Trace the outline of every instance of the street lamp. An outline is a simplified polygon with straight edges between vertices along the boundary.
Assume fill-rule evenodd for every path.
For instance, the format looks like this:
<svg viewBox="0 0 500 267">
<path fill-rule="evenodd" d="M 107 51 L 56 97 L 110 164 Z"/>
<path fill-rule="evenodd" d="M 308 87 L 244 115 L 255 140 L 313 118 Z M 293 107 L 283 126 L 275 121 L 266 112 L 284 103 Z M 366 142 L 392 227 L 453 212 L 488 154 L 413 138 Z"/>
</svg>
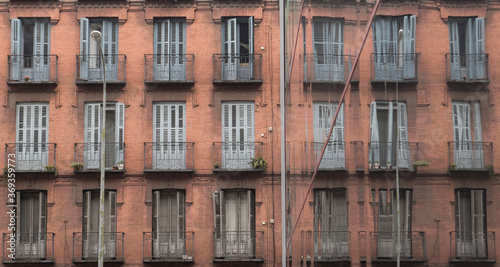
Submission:
<svg viewBox="0 0 500 267">
<path fill-rule="evenodd" d="M 399 159 L 398 161 L 399 156 L 400 136 L 399 128 L 398 126 L 396 141 L 396 147 L 397 151 L 396 156 L 396 195 L 397 217 L 397 251 L 396 249 L 397 257 L 397 267 L 400 267 L 401 248 L 400 231 L 400 208 L 399 175 Z M 398 95 L 398 84 L 399 74 L 396 77 L 396 103 L 397 105 L 399 100 Z M 398 46 L 403 38 L 404 32 L 401 28 L 398 33 Z M 400 58 L 401 54 L 398 50 L 397 61 L 398 66 L 400 63 Z M 398 110 L 397 115 L 397 120 L 399 121 L 401 115 Z M 404 68 L 403 71 L 404 73 Z"/>
<path fill-rule="evenodd" d="M 106 114 L 106 74 L 104 60 L 104 56 L 101 44 L 102 36 L 101 32 L 97 31 L 92 31 L 90 35 L 98 44 L 100 56 L 102 60 L 103 86 L 103 105 L 101 131 L 101 140 L 100 144 L 101 154 L 101 159 L 100 164 L 101 170 L 100 189 L 99 222 L 99 237 L 98 246 L 99 250 L 98 263 L 98 267 L 103 267 L 104 241 L 103 237 L 104 227 L 104 199 L 105 177 L 105 136 Z"/>
</svg>

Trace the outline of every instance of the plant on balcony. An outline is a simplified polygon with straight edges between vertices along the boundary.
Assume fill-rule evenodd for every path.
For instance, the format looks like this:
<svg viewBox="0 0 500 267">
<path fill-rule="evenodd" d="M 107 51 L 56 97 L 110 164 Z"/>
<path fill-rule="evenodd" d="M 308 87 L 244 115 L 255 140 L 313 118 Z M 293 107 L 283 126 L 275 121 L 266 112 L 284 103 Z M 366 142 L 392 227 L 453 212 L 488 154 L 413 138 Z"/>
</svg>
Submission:
<svg viewBox="0 0 500 267">
<path fill-rule="evenodd" d="M 58 173 L 55 165 L 46 165 L 44 168 L 46 173 L 47 172 L 53 172 L 57 177 Z"/>
<path fill-rule="evenodd" d="M 488 173 L 490 179 L 493 180 L 494 180 L 494 166 L 490 164 L 491 165 L 487 165 Z"/>
<path fill-rule="evenodd" d="M 457 165 L 455 164 L 450 164 L 448 168 L 447 174 L 448 173 L 449 175 L 452 171 L 456 171 L 457 169 Z"/>
<path fill-rule="evenodd" d="M 251 158 L 250 165 L 251 163 L 252 168 L 257 169 L 266 169 L 268 166 L 267 162 L 263 157 L 260 157 L 256 158 Z"/>
<path fill-rule="evenodd" d="M 213 169 L 219 169 L 220 168 L 220 164 L 217 163 L 213 165 Z"/>
<path fill-rule="evenodd" d="M 122 160 L 123 161 L 118 161 L 117 164 L 117 166 L 119 170 L 123 170 L 124 166 L 124 161 Z"/>
<path fill-rule="evenodd" d="M 386 168 L 388 169 L 392 169 L 391 161 L 387 161 L 387 165 Z"/>
<path fill-rule="evenodd" d="M 28 82 L 29 80 L 29 76 L 25 76 L 24 79 L 25 82 Z"/>
<path fill-rule="evenodd" d="M 369 161 L 369 169 L 372 169 L 372 161 Z"/>
<path fill-rule="evenodd" d="M 427 161 L 417 161 L 413 163 L 413 167 L 416 168 L 419 166 L 429 166 L 429 162 Z"/>
<path fill-rule="evenodd" d="M 73 162 L 72 161 L 71 166 L 74 170 L 82 170 L 84 166 L 82 163 L 78 162 Z"/>
<path fill-rule="evenodd" d="M 374 163 L 375 169 L 379 169 L 380 168 L 379 163 L 379 161 L 375 161 Z"/>
</svg>

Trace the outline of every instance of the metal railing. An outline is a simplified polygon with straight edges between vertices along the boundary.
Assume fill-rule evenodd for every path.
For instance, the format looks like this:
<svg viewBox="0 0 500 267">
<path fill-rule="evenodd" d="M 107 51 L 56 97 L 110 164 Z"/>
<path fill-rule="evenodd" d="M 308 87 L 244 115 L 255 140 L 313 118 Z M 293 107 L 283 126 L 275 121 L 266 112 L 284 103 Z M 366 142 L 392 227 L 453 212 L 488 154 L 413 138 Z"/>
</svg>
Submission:
<svg viewBox="0 0 500 267">
<path fill-rule="evenodd" d="M 425 232 L 413 231 L 400 231 L 400 257 L 401 261 L 412 261 L 423 262 L 427 261 L 427 254 L 426 247 Z M 372 261 L 395 261 L 397 257 L 397 231 L 391 232 L 370 232 L 370 246 Z"/>
<path fill-rule="evenodd" d="M 341 141 L 330 141 L 327 146 L 319 167 L 319 170 L 343 170 L 347 169 L 346 166 L 346 159 L 345 161 L 346 149 L 345 142 Z M 313 142 L 312 146 L 314 157 L 314 161 L 312 166 L 314 169 L 321 155 L 321 151 L 323 146 L 323 142 Z"/>
<path fill-rule="evenodd" d="M 31 83 L 56 83 L 58 80 L 58 55 L 8 55 L 8 82 Z"/>
<path fill-rule="evenodd" d="M 313 258 L 313 261 L 317 262 L 350 261 L 349 246 L 351 235 L 349 231 L 302 231 L 301 236 L 301 257 L 304 261 Z M 311 233 L 312 232 L 313 236 L 311 239 Z"/>
<path fill-rule="evenodd" d="M 194 170 L 194 142 L 144 142 L 144 170 L 153 171 L 171 171 Z"/>
<path fill-rule="evenodd" d="M 372 81 L 379 82 L 413 81 L 416 81 L 418 78 L 418 53 L 371 53 L 372 77 Z"/>
<path fill-rule="evenodd" d="M 495 232 L 491 231 L 465 232 L 453 231 L 450 234 L 450 261 L 465 262 L 470 261 L 477 262 L 496 261 Z"/>
<path fill-rule="evenodd" d="M 103 83 L 102 66 L 102 57 L 98 54 L 91 54 L 89 55 L 76 55 L 76 82 L 98 83 Z M 122 54 L 104 54 L 104 62 L 106 70 L 106 82 L 115 83 L 124 83 L 126 80 L 126 55 Z"/>
<path fill-rule="evenodd" d="M 91 170 L 98 171 L 100 168 L 101 159 L 100 146 L 100 142 L 87 142 L 83 143 L 75 143 L 74 153 L 74 161 L 83 164 L 83 168 L 82 171 L 87 171 Z M 105 169 L 112 169 L 115 167 L 119 169 L 122 168 L 124 169 L 124 164 L 121 166 L 117 163 L 125 161 L 124 160 L 125 143 L 121 142 L 107 142 L 105 145 Z"/>
<path fill-rule="evenodd" d="M 98 246 L 99 232 L 85 232 L 87 233 L 78 232 L 73 234 L 73 249 L 72 254 L 73 262 L 96 262 L 98 259 L 99 251 Z M 124 232 L 103 232 L 103 238 L 104 244 L 103 248 L 104 252 L 103 259 L 108 262 L 122 262 L 124 254 Z"/>
<path fill-rule="evenodd" d="M 143 261 L 146 262 L 194 262 L 194 232 L 143 232 Z"/>
<path fill-rule="evenodd" d="M 13 157 L 8 157 L 9 154 L 15 154 L 15 162 L 16 172 L 35 172 L 52 171 L 53 167 L 55 167 L 56 161 L 56 148 L 57 144 L 53 143 L 5 143 L 5 166 L 8 166 L 8 159 Z"/>
<path fill-rule="evenodd" d="M 213 82 L 262 82 L 262 54 L 237 54 L 233 55 L 223 54 L 213 54 Z"/>
<path fill-rule="evenodd" d="M 304 81 L 307 82 L 326 82 L 335 83 L 333 82 L 344 83 L 347 79 L 354 64 L 355 56 L 349 55 L 327 54 L 309 54 L 302 55 L 303 59 Z M 357 68 L 353 75 L 353 81 L 359 81 L 359 68 Z"/>
<path fill-rule="evenodd" d="M 398 146 L 396 142 L 369 142 L 368 146 L 369 150 L 369 170 L 388 169 L 395 169 L 396 165 L 396 157 L 398 157 L 398 164 L 399 168 L 404 169 L 413 170 L 412 164 L 419 159 L 419 142 L 407 142 L 399 141 Z"/>
<path fill-rule="evenodd" d="M 448 141 L 449 155 L 449 166 L 450 170 L 474 170 L 483 171 L 491 169 L 493 166 L 493 143 L 491 142 L 460 141 Z"/>
<path fill-rule="evenodd" d="M 11 233 L 4 233 L 2 240 L 2 262 L 29 263 L 49 263 L 54 262 L 54 233 L 46 232 L 48 233 L 16 233 L 14 238 Z"/>
<path fill-rule="evenodd" d="M 223 231 L 221 232 L 214 232 L 214 258 L 219 259 L 223 258 L 238 261 L 236 260 L 255 259 L 263 259 L 264 248 L 263 245 L 263 239 L 264 231 Z"/>
<path fill-rule="evenodd" d="M 251 158 L 258 158 L 263 157 L 263 142 L 213 142 L 213 169 L 230 170 L 249 170 L 253 169 L 251 162 Z M 260 168 L 255 168 L 258 170 L 263 170 Z"/>
<path fill-rule="evenodd" d="M 458 54 L 448 53 L 445 55 L 446 61 L 447 81 L 461 82 L 476 81 L 489 81 L 489 58 L 488 54 Z"/>
<path fill-rule="evenodd" d="M 166 82 L 194 82 L 194 54 L 147 54 L 144 56 L 145 60 L 145 83 Z"/>
</svg>

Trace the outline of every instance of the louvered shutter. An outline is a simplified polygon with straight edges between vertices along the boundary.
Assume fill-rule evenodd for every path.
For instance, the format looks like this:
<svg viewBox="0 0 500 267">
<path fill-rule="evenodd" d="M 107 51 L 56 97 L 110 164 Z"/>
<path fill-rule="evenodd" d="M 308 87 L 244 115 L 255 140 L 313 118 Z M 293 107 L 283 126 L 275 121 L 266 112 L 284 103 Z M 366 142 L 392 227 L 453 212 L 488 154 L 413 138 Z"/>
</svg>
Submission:
<svg viewBox="0 0 500 267">
<path fill-rule="evenodd" d="M 400 189 L 400 197 L 399 201 L 400 205 L 400 216 L 401 214 L 400 227 L 401 252 L 402 257 L 412 257 L 412 191 L 410 190 Z M 391 199 L 393 222 L 393 230 L 397 230 L 397 201 L 396 190 L 391 190 Z M 397 246 L 394 246 L 394 252 L 396 252 Z M 397 238 L 396 234 L 393 234 L 394 238 Z"/>
<path fill-rule="evenodd" d="M 22 62 L 23 46 L 22 23 L 20 19 L 12 19 L 11 22 L 11 67 L 10 80 L 20 80 Z"/>
<path fill-rule="evenodd" d="M 154 27 L 154 80 L 170 80 L 169 58 L 170 60 L 170 20 L 164 20 L 155 22 Z"/>
<path fill-rule="evenodd" d="M 116 225 L 116 218 L 117 214 L 116 207 L 116 192 L 114 191 L 107 191 L 108 195 L 107 199 L 109 202 L 108 206 L 109 216 L 109 221 L 104 223 L 106 227 L 107 225 L 107 231 L 109 232 L 107 241 L 106 239 L 106 235 L 105 238 L 107 244 L 105 252 L 107 257 L 114 258 L 116 257 L 116 244 L 117 240 Z"/>
<path fill-rule="evenodd" d="M 483 151 L 481 123 L 480 106 L 480 102 L 476 100 L 473 104 L 474 124 L 474 141 L 472 147 L 473 151 L 474 151 L 472 167 L 475 169 L 482 169 L 484 168 L 483 157 Z"/>
<path fill-rule="evenodd" d="M 371 103 L 370 124 L 370 141 L 371 141 L 370 145 L 370 149 L 369 160 L 373 165 L 376 161 L 378 162 L 380 161 L 379 146 L 380 146 L 379 141 L 379 131 L 378 127 L 377 108 L 377 104 L 375 101 Z"/>
<path fill-rule="evenodd" d="M 242 218 L 246 217 L 246 225 L 244 229 L 240 229 L 241 233 L 243 233 L 243 236 L 241 236 L 241 240 L 244 240 L 244 243 L 240 245 L 241 247 L 241 251 L 246 254 L 251 256 L 255 255 L 254 251 L 255 229 L 255 205 L 254 194 L 252 190 L 246 190 L 246 192 L 242 192 L 242 199 L 241 203 L 247 207 L 239 209 L 241 210 L 246 210 L 246 214 L 242 214 Z"/>
<path fill-rule="evenodd" d="M 171 62 L 170 60 L 171 67 L 171 73 L 170 78 L 173 80 L 186 80 L 186 70 L 184 54 L 185 54 L 185 27 L 186 25 L 184 21 L 171 21 Z"/>
<path fill-rule="evenodd" d="M 406 103 L 397 103 L 397 113 L 398 117 L 397 119 L 398 123 L 399 141 L 397 145 L 398 147 L 398 163 L 399 167 L 404 168 L 411 168 L 412 166 L 410 161 L 408 137 L 407 118 Z M 393 128 L 388 128 L 391 129 Z"/>
<path fill-rule="evenodd" d="M 50 65 L 50 56 L 49 58 L 50 50 L 50 23 L 46 20 L 35 21 L 33 36 L 34 38 L 34 52 L 33 59 L 34 73 L 34 77 L 31 77 L 36 81 L 48 81 L 50 77 L 49 69 Z"/>
<path fill-rule="evenodd" d="M 467 78 L 470 79 L 476 79 L 477 77 L 476 46 L 476 33 L 475 20 L 474 18 L 470 18 L 468 19 L 467 20 L 467 28 L 466 33 L 467 31 L 466 42 L 467 42 L 466 46 L 467 52 L 466 50 L 467 55 L 465 57 L 467 68 L 467 74 L 468 72 Z"/>
<path fill-rule="evenodd" d="M 91 191 L 85 191 L 83 194 L 83 220 L 82 224 L 83 240 L 83 257 L 85 258 L 89 257 L 90 252 L 92 232 L 91 227 L 92 222 L 91 211 L 92 206 L 91 205 Z"/>
<path fill-rule="evenodd" d="M 396 66 L 395 56 L 397 52 L 397 33 L 398 31 L 397 20 L 390 17 L 378 17 L 375 22 L 374 26 L 374 35 L 375 79 L 380 80 L 394 78 L 397 73 Z"/>
<path fill-rule="evenodd" d="M 252 79 L 254 78 L 254 63 L 255 59 L 254 52 L 254 41 L 253 43 L 254 37 L 254 17 L 252 16 L 251 15 L 248 19 L 248 29 L 249 49 L 249 64 L 250 62 L 249 70 L 250 68 L 249 74 L 249 78 Z"/>
<path fill-rule="evenodd" d="M 471 213 L 472 217 L 471 219 L 473 243 L 474 252 L 475 256 L 479 258 L 483 258 L 487 256 L 486 245 L 487 235 L 485 222 L 484 203 L 484 190 L 471 190 Z"/>
<path fill-rule="evenodd" d="M 100 166 L 100 146 L 101 108 L 101 104 L 97 103 L 86 103 L 85 106 L 85 131 L 84 142 L 85 140 L 84 149 L 84 165 L 86 169 L 98 169 Z"/>
<path fill-rule="evenodd" d="M 185 142 L 185 103 L 172 103 L 170 104 L 154 104 L 154 123 L 153 139 L 156 143 L 154 156 L 153 160 L 154 168 L 163 169 L 180 169 L 185 168 L 186 161 L 185 158 L 185 147 L 183 143 Z"/>
<path fill-rule="evenodd" d="M 454 134 L 455 148 L 454 146 L 455 154 L 455 163 L 459 169 L 472 167 L 471 134 L 470 123 L 470 103 L 464 102 L 454 101 L 452 105 L 453 105 L 453 110 Z"/>
<path fill-rule="evenodd" d="M 117 74 L 118 68 L 117 70 L 118 58 L 118 23 L 114 20 L 103 20 L 102 34 L 103 38 L 103 45 L 102 49 L 105 56 L 104 61 L 105 59 L 106 73 L 106 79 L 109 81 L 117 81 Z"/>
<path fill-rule="evenodd" d="M 475 18 L 475 34 L 476 34 L 475 38 L 476 44 L 475 42 L 475 47 L 476 69 L 476 79 L 487 79 L 486 70 L 486 65 L 485 42 L 485 18 Z"/>
<path fill-rule="evenodd" d="M 345 167 L 345 158 L 344 135 L 344 105 L 342 104 L 333 129 L 329 144 L 321 163 L 320 168 L 341 168 Z M 338 104 L 315 103 L 313 112 L 314 118 L 313 125 L 315 142 L 317 143 L 314 149 L 317 154 L 317 159 L 320 156 L 322 144 L 325 141 L 329 131 L 332 118 L 336 111 Z"/>
<path fill-rule="evenodd" d="M 394 253 L 393 252 L 393 238 L 392 231 L 393 217 L 389 205 L 392 203 L 387 203 L 387 190 L 379 190 L 379 200 L 378 229 L 378 239 L 377 256 L 381 258 L 392 258 Z"/>
<path fill-rule="evenodd" d="M 233 80 L 237 79 L 237 62 L 236 58 L 238 53 L 237 49 L 240 47 L 236 45 L 237 33 L 237 18 L 233 18 L 225 21 L 222 25 L 223 29 L 222 39 L 223 68 L 222 73 L 223 75 L 222 80 Z"/>
<path fill-rule="evenodd" d="M 223 122 L 222 137 L 223 143 L 222 148 L 222 167 L 232 169 L 244 169 L 251 168 L 249 159 L 254 157 L 255 150 L 254 137 L 254 103 L 224 103 L 222 106 L 222 113 Z"/>
<path fill-rule="evenodd" d="M 39 247 L 38 246 L 38 250 L 37 257 L 41 258 L 45 258 L 46 249 L 47 231 L 47 210 L 46 195 L 43 191 L 38 193 L 39 201 L 39 225 L 38 230 L 39 228 L 38 238 L 39 239 L 34 242 L 37 242 Z"/>
<path fill-rule="evenodd" d="M 225 257 L 224 248 L 225 231 L 224 230 L 224 215 L 223 217 L 224 211 L 223 209 L 224 205 L 224 196 L 223 191 L 215 191 L 213 194 L 214 221 L 214 228 L 215 258 L 221 258 Z"/>
<path fill-rule="evenodd" d="M 451 54 L 450 57 L 450 63 L 451 79 L 454 80 L 459 80 L 463 77 L 460 77 L 461 71 L 459 40 L 458 22 L 455 20 L 450 20 L 449 22 L 450 44 L 450 50 Z"/>
<path fill-rule="evenodd" d="M 159 239 L 160 239 L 159 227 L 160 209 L 160 191 L 153 191 L 152 210 L 152 228 L 153 250 L 153 257 L 157 257 L 161 254 L 160 249 L 160 243 Z"/>
<path fill-rule="evenodd" d="M 404 16 L 404 23 L 403 27 L 404 31 L 403 38 L 403 54 L 400 50 L 398 53 L 399 56 L 402 57 L 403 63 L 403 79 L 412 79 L 416 78 L 415 59 L 415 48 L 416 16 L 412 15 L 410 16 Z M 399 60 L 401 61 L 401 57 Z"/>
<path fill-rule="evenodd" d="M 125 105 L 122 103 L 116 103 L 115 119 L 116 125 L 115 131 L 116 135 L 115 139 L 117 143 L 115 154 L 116 158 L 115 157 L 115 162 L 123 161 L 124 159 L 124 125 Z"/>
<path fill-rule="evenodd" d="M 82 80 L 87 80 L 89 76 L 89 40 L 90 36 L 89 29 L 89 19 L 87 18 L 81 18 L 80 23 L 80 77 L 78 77 Z"/>
<path fill-rule="evenodd" d="M 177 209 L 178 215 L 178 226 L 177 230 L 178 234 L 179 246 L 180 252 L 185 250 L 185 238 L 186 234 L 185 227 L 185 196 L 183 191 L 178 191 L 176 192 L 177 196 L 177 205 L 178 211 Z"/>
<path fill-rule="evenodd" d="M 48 165 L 47 145 L 48 139 L 48 104 L 18 104 L 17 109 L 17 133 L 16 142 L 18 146 L 16 150 L 17 154 L 17 164 L 16 168 L 20 170 L 43 170 L 44 166 Z"/>
</svg>

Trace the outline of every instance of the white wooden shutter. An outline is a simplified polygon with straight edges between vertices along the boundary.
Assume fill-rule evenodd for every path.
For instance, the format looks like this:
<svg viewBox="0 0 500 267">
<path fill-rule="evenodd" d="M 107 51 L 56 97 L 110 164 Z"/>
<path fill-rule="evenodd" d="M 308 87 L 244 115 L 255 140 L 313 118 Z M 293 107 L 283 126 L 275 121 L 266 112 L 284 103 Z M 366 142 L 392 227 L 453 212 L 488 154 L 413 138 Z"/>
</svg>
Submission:
<svg viewBox="0 0 500 267">
<path fill-rule="evenodd" d="M 91 213 L 92 215 L 91 208 L 92 208 L 91 201 L 91 191 L 84 191 L 83 196 L 83 220 L 82 224 L 83 240 L 83 256 L 84 258 L 89 257 L 92 235 L 93 234 L 91 228 L 92 220 Z"/>
<path fill-rule="evenodd" d="M 403 53 L 398 52 L 399 56 L 403 58 L 403 79 L 411 79 L 416 77 L 415 60 L 415 43 L 416 21 L 416 16 L 412 15 L 410 16 L 404 16 L 404 23 L 403 28 L 404 32 L 403 37 Z"/>
<path fill-rule="evenodd" d="M 450 63 L 451 79 L 453 80 L 457 80 L 461 79 L 460 75 L 461 73 L 460 68 L 461 70 L 460 56 L 459 39 L 458 22 L 455 20 L 449 20 L 450 45 Z"/>
<path fill-rule="evenodd" d="M 476 100 L 473 104 L 474 126 L 474 141 L 472 147 L 472 148 L 474 152 L 472 166 L 475 169 L 484 169 L 483 156 L 482 136 L 481 123 L 480 106 L 480 102 Z"/>
<path fill-rule="evenodd" d="M 251 80 L 254 76 L 254 59 L 255 61 L 254 52 L 254 17 L 252 16 L 251 15 L 248 19 L 248 29 L 249 49 L 249 61 L 250 65 L 249 69 L 249 77 Z"/>
<path fill-rule="evenodd" d="M 20 170 L 42 170 L 48 163 L 48 158 L 46 145 L 48 141 L 48 104 L 40 104 L 17 104 L 17 116 L 16 143 L 20 143 L 16 150 L 17 154 L 16 158 L 18 163 L 16 167 Z"/>
<path fill-rule="evenodd" d="M 185 232 L 185 196 L 183 191 L 178 191 L 176 192 L 177 196 L 177 200 L 178 216 L 178 227 L 177 231 L 179 232 L 179 237 L 182 237 L 182 240 Z"/>
<path fill-rule="evenodd" d="M 410 168 L 412 167 L 409 150 L 408 136 L 407 121 L 407 116 L 406 103 L 397 103 L 397 113 L 398 117 L 397 119 L 398 123 L 399 141 L 397 145 L 398 149 L 398 163 L 399 167 L 404 168 Z M 388 128 L 391 129 L 393 128 Z"/>
<path fill-rule="evenodd" d="M 224 34 L 222 34 L 223 40 L 222 50 L 223 57 L 223 79 L 228 80 L 235 80 L 237 77 L 237 62 L 236 57 L 239 52 L 239 45 L 236 44 L 237 36 L 237 18 L 233 18 L 225 21 L 222 26 Z"/>
<path fill-rule="evenodd" d="M 485 46 L 485 18 L 475 18 L 475 39 L 476 43 L 475 46 L 476 52 L 475 50 L 476 66 L 476 79 L 486 79 L 486 68 L 485 61 L 486 63 Z"/>
<path fill-rule="evenodd" d="M 160 206 L 160 191 L 153 191 L 152 208 L 152 229 L 153 251 L 153 256 L 157 256 L 161 254 L 160 249 L 160 244 L 159 239 L 160 235 L 159 230 Z"/>
<path fill-rule="evenodd" d="M 169 63 L 170 57 L 170 20 L 164 20 L 155 22 L 154 41 L 154 70 L 155 80 L 170 80 L 170 75 Z"/>
<path fill-rule="evenodd" d="M 89 75 L 88 73 L 89 69 L 89 46 L 90 40 L 89 42 L 90 35 L 89 30 L 90 28 L 89 23 L 89 19 L 87 18 L 81 18 L 80 23 L 80 75 L 80 79 L 85 80 L 87 80 Z"/>
<path fill-rule="evenodd" d="M 215 191 L 213 194 L 214 221 L 214 242 L 215 258 L 222 258 L 225 256 L 224 249 L 224 240 L 225 236 L 224 223 L 224 191 Z"/>
<path fill-rule="evenodd" d="M 109 231 L 108 239 L 105 239 L 106 247 L 105 252 L 107 257 L 114 258 L 116 257 L 116 245 L 117 241 L 116 222 L 117 217 L 116 204 L 116 191 L 107 191 L 108 198 L 107 196 L 108 203 L 109 221 L 104 223 L 107 228 L 108 233 Z"/>
<path fill-rule="evenodd" d="M 379 148 L 380 144 L 379 143 L 379 130 L 378 126 L 377 109 L 377 104 L 375 101 L 371 103 L 370 124 L 370 142 L 371 140 L 370 151 L 369 159 L 374 165 L 375 161 L 380 161 Z"/>
<path fill-rule="evenodd" d="M 186 23 L 183 21 L 176 20 L 171 22 L 171 59 L 170 63 L 171 73 L 170 78 L 174 80 L 185 80 L 186 71 L 184 53 L 185 55 L 185 29 Z"/>
<path fill-rule="evenodd" d="M 116 156 L 115 161 L 116 162 L 123 161 L 124 159 L 124 123 L 125 107 L 124 103 L 116 103 L 115 120 L 116 124 L 115 133 L 116 135 L 115 139 L 118 143 L 116 147 L 117 148 L 115 156 Z"/>
<path fill-rule="evenodd" d="M 387 192 L 386 190 L 379 190 L 378 221 L 378 238 L 377 257 L 386 258 L 392 258 L 394 254 L 393 245 L 393 235 L 392 230 L 393 218 L 392 213 L 389 206 L 392 203 L 388 203 Z"/>
<path fill-rule="evenodd" d="M 253 143 L 254 141 L 254 103 L 224 103 L 222 106 L 222 123 L 223 127 L 222 131 L 223 149 L 222 154 L 223 168 L 237 169 L 240 168 L 250 168 L 250 158 L 254 157 L 254 152 L 255 148 Z"/>
<path fill-rule="evenodd" d="M 164 168 L 168 169 L 173 168 L 185 168 L 185 147 L 181 143 L 185 142 L 185 103 L 159 103 L 154 105 L 154 111 L 153 118 L 154 124 L 153 139 L 157 143 L 155 147 L 155 152 L 153 156 L 154 168 Z"/>
<path fill-rule="evenodd" d="M 467 74 L 468 72 L 467 78 L 470 79 L 476 79 L 477 75 L 476 69 L 477 71 L 476 56 L 476 35 L 475 31 L 476 29 L 475 24 L 475 20 L 474 18 L 470 18 L 468 19 L 467 20 L 467 26 L 466 33 L 467 31 L 466 42 L 467 42 L 466 47 L 467 51 L 466 52 L 467 54 L 465 58 L 467 67 Z"/>
<path fill-rule="evenodd" d="M 12 19 L 11 22 L 11 67 L 10 80 L 20 80 L 21 70 L 22 65 L 23 43 L 22 27 L 22 23 L 20 19 Z"/>
<path fill-rule="evenodd" d="M 485 227 L 484 197 L 484 190 L 471 190 L 471 211 L 472 219 L 471 217 L 472 232 L 474 252 L 476 257 L 480 258 L 484 258 L 487 254 L 486 247 L 487 233 Z"/>
<path fill-rule="evenodd" d="M 472 168 L 472 145 L 470 119 L 470 103 L 466 102 L 453 101 L 453 112 L 454 134 L 455 148 L 454 146 L 455 154 L 455 163 L 459 169 L 464 168 Z"/>
<path fill-rule="evenodd" d="M 86 169 L 96 169 L 100 167 L 100 155 L 101 119 L 101 103 L 85 103 L 85 130 L 84 143 L 84 165 Z"/>
</svg>

